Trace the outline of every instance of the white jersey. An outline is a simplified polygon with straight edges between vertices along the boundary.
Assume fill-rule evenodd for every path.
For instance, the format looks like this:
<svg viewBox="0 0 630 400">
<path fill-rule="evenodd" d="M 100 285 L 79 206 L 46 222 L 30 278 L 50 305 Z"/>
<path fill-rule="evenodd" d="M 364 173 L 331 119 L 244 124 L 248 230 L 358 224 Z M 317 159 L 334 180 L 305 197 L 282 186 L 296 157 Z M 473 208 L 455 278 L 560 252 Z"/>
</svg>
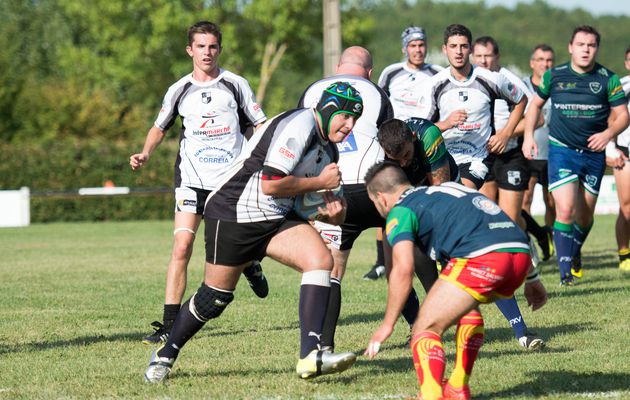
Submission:
<svg viewBox="0 0 630 400">
<path fill-rule="evenodd" d="M 453 111 L 464 109 L 468 115 L 466 121 L 442 133 L 447 149 L 458 165 L 484 159 L 488 156 L 487 143 L 491 135 L 495 133 L 493 116 L 494 112 L 494 101 L 499 98 L 506 100 L 509 105 L 514 105 L 521 101 L 524 94 L 518 87 L 502 75 L 483 68 L 473 67 L 470 77 L 464 81 L 458 81 L 452 75 L 450 69 L 446 69 L 425 81 L 419 103 L 421 117 L 436 122 L 446 119 Z"/>
<path fill-rule="evenodd" d="M 239 158 L 232 166 L 215 192 L 211 193 L 206 202 L 205 216 L 228 221 L 243 223 L 277 220 L 284 217 L 293 207 L 295 198 L 270 196 L 262 192 L 262 180 L 280 176 L 294 175 L 300 177 L 318 176 L 324 166 L 337 161 L 338 153 L 332 143 L 323 139 L 319 129 L 314 110 L 309 108 L 286 111 L 266 122 L 254 135 Z"/>
<path fill-rule="evenodd" d="M 412 117 L 416 117 L 418 113 L 418 107 L 419 91 L 424 80 L 436 74 L 445 68 L 431 64 L 425 64 L 419 69 L 413 69 L 409 67 L 406 61 L 387 66 L 382 72 L 377 83 L 385 92 L 388 95 L 393 107 L 395 119 L 396 118 L 404 121 Z"/>
<path fill-rule="evenodd" d="M 495 99 L 494 118 L 494 123 L 496 131 L 503 129 L 507 124 L 510 114 L 514 107 L 510 105 L 503 99 Z M 533 94 L 520 78 L 507 69 L 502 67 L 498 72 L 500 74 L 504 76 L 512 83 L 518 87 L 527 97 L 528 101 L 532 99 Z M 504 152 L 512 150 L 515 148 L 519 147 L 519 137 L 513 137 L 509 139 L 506 148 Z"/>
<path fill-rule="evenodd" d="M 162 106 L 154 125 L 162 131 L 168 130 L 179 115 L 182 119 L 183 129 L 180 135 L 179 153 L 175 163 L 175 187 L 190 187 L 213 190 L 225 171 L 239 155 L 242 149 L 246 132 L 267 119 L 257 102 L 247 80 L 226 70 L 220 69 L 219 77 L 206 83 L 193 80 L 192 73 L 182 78 L 169 88 L 163 100 Z"/>
<path fill-rule="evenodd" d="M 532 158 L 536 160 L 547 160 L 549 151 L 549 129 L 548 125 L 551 117 L 552 107 L 551 99 L 548 99 L 543 106 L 542 111 L 544 121 L 544 125 L 534 130 L 534 138 L 538 151 L 537 155 Z M 523 81 L 532 94 L 532 97 L 528 99 L 533 101 L 533 94 L 536 93 L 536 88 L 532 81 L 531 76 L 523 79 Z"/>
<path fill-rule="evenodd" d="M 616 141 L 619 146 L 630 147 L 630 127 L 629 127 L 617 136 Z M 628 101 L 628 109 L 630 112 L 630 74 L 620 79 L 625 94 Z"/>
<path fill-rule="evenodd" d="M 363 111 L 361 116 L 357 121 L 351 133 L 347 135 L 343 142 L 337 144 L 339 155 L 339 166 L 342 176 L 343 185 L 354 184 L 363 184 L 365 174 L 370 166 L 384 159 L 384 152 L 376 137 L 378 129 L 383 122 L 394 117 L 391 104 L 383 90 L 369 80 L 353 75 L 336 75 L 318 81 L 312 84 L 306 89 L 299 102 L 299 107 L 314 107 L 320 98 L 324 90 L 334 82 L 341 81 L 350 83 L 360 94 L 363 100 Z"/>
</svg>

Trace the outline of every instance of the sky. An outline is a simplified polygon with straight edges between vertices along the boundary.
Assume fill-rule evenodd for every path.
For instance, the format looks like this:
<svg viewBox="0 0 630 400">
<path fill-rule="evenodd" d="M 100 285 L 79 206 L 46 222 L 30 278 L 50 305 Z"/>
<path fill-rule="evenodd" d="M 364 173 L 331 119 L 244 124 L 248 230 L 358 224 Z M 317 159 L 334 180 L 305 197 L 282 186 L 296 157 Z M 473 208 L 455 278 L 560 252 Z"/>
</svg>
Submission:
<svg viewBox="0 0 630 400">
<path fill-rule="evenodd" d="M 597 16 L 604 15 L 621 15 L 621 14 L 630 16 L 630 1 L 626 0 L 546 0 L 547 3 L 553 6 L 569 10 L 577 8 L 581 8 Z M 488 6 L 493 6 L 500 5 L 510 8 L 514 7 L 517 3 L 532 3 L 534 0 L 484 0 Z M 463 1 L 461 0 L 438 0 L 441 1 Z M 464 1 L 477 2 L 480 0 L 466 0 Z"/>
</svg>

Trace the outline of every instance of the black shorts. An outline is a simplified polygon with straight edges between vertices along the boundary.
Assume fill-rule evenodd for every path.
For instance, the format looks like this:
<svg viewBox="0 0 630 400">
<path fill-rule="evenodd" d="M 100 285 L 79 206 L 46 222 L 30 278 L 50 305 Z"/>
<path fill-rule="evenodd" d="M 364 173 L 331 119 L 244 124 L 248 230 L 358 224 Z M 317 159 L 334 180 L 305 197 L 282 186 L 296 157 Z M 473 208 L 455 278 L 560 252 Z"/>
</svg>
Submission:
<svg viewBox="0 0 630 400">
<path fill-rule="evenodd" d="M 528 187 L 529 179 L 530 175 L 528 166 L 525 158 L 520 148 L 517 147 L 505 153 L 499 154 L 494 156 L 494 161 L 487 176 L 486 181 L 496 181 L 499 188 L 512 191 L 525 191 Z"/>
<path fill-rule="evenodd" d="M 206 258 L 207 263 L 231 266 L 238 266 L 253 260 L 261 260 L 265 257 L 268 244 L 277 233 L 300 224 L 308 223 L 291 213 L 287 217 L 275 220 L 247 223 L 240 223 L 205 217 L 205 236 Z"/>
<path fill-rule="evenodd" d="M 347 250 L 352 248 L 354 242 L 363 231 L 369 228 L 378 227 L 384 227 L 385 221 L 378 212 L 367 194 L 367 190 L 364 184 L 343 185 L 343 195 L 347 202 L 347 208 L 345 221 L 341 226 L 341 237 L 340 250 Z"/>
<path fill-rule="evenodd" d="M 621 151 L 623 152 L 623 154 L 627 157 L 629 157 L 629 154 L 628 147 L 620 146 L 621 145 L 616 145 L 616 148 Z"/>
<path fill-rule="evenodd" d="M 466 179 L 472 182 L 475 186 L 477 190 L 480 189 L 483 184 L 487 179 L 494 157 L 491 155 L 480 162 L 479 161 L 472 163 L 463 163 L 458 165 L 460 179 Z"/>
<path fill-rule="evenodd" d="M 549 186 L 548 185 L 548 160 L 527 160 L 527 165 L 530 172 L 530 177 L 536 178 L 538 183 L 545 187 Z"/>
</svg>

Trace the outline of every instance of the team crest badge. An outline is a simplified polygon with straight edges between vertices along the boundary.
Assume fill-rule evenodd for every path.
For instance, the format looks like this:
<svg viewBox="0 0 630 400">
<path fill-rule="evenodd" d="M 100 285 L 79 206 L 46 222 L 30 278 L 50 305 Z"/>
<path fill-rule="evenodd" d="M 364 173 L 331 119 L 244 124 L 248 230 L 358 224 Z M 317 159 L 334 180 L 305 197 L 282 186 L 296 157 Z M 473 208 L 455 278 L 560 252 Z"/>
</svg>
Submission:
<svg viewBox="0 0 630 400">
<path fill-rule="evenodd" d="M 487 214 L 491 215 L 495 215 L 500 214 L 501 210 L 498 205 L 490 200 L 486 197 L 481 195 L 474 198 L 472 200 L 473 205 L 480 210 Z"/>
<path fill-rule="evenodd" d="M 596 176 L 590 175 L 586 175 L 585 178 L 586 183 L 591 187 L 593 188 L 596 187 L 598 181 L 598 177 Z"/>
<path fill-rule="evenodd" d="M 508 179 L 508 181 L 510 184 L 515 186 L 520 184 L 521 182 L 521 176 L 520 171 L 507 171 Z"/>
<path fill-rule="evenodd" d="M 602 87 L 600 83 L 598 82 L 590 82 L 589 85 L 590 90 L 595 94 L 599 93 L 601 91 Z"/>
<path fill-rule="evenodd" d="M 210 92 L 203 92 L 201 93 L 202 99 L 202 103 L 205 104 L 209 104 L 211 101 L 211 97 Z"/>
<path fill-rule="evenodd" d="M 459 101 L 461 102 L 465 102 L 469 99 L 467 91 L 459 91 Z"/>
</svg>

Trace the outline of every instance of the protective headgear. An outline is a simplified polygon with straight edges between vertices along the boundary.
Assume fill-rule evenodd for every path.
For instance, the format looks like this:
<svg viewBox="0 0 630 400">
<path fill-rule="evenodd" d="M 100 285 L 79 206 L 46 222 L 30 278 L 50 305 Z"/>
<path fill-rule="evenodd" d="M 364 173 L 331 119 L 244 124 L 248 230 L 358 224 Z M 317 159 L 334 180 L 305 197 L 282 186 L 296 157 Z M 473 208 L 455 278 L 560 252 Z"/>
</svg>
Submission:
<svg viewBox="0 0 630 400">
<path fill-rule="evenodd" d="M 324 90 L 320 99 L 314 109 L 321 118 L 322 126 L 322 133 L 326 139 L 330 133 L 329 130 L 331 121 L 334 116 L 340 113 L 345 113 L 353 115 L 357 119 L 361 116 L 363 109 L 363 101 L 359 92 L 352 86 L 348 83 L 339 81 L 332 84 Z"/>
<path fill-rule="evenodd" d="M 417 40 L 421 40 L 426 41 L 426 35 L 425 31 L 422 27 L 410 26 L 403 31 L 401 35 L 402 45 L 402 49 L 405 55 L 408 56 L 407 49 L 408 44 L 413 41 Z"/>
</svg>

